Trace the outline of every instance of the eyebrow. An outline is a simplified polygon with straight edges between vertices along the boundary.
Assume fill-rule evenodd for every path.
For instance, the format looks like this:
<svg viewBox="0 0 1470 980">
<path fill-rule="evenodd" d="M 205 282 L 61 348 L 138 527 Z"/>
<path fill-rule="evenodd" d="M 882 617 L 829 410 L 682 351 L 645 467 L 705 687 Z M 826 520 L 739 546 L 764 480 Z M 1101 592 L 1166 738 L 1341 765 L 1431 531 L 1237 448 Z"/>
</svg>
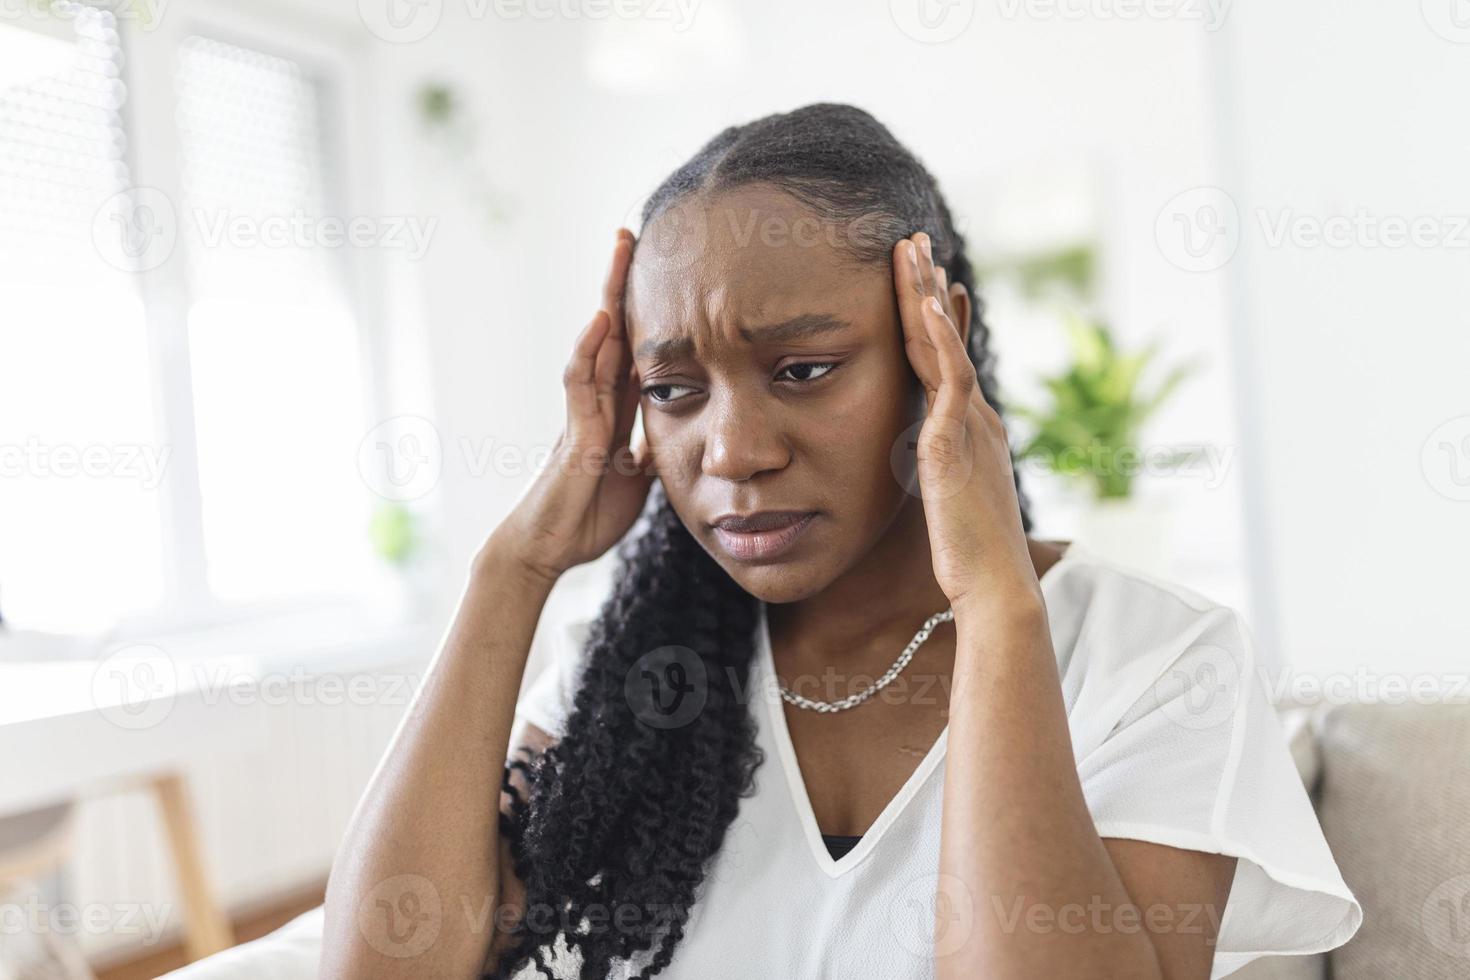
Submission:
<svg viewBox="0 0 1470 980">
<path fill-rule="evenodd" d="M 747 343 L 786 343 L 808 339 L 852 328 L 851 322 L 824 312 L 801 315 L 778 323 L 750 328 L 737 328 L 741 336 Z M 689 354 L 693 346 L 692 338 L 682 337 L 662 340 L 651 339 L 639 344 L 634 357 L 672 360 Z"/>
</svg>

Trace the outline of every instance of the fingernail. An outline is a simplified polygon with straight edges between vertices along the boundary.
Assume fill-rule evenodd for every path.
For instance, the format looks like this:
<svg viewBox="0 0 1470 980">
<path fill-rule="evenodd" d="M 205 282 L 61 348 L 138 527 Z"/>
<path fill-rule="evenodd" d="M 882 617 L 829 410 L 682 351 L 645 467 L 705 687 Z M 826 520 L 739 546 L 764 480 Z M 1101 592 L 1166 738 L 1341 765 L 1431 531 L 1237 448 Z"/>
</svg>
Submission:
<svg viewBox="0 0 1470 980">
<path fill-rule="evenodd" d="M 930 237 L 925 233 L 923 235 L 921 240 L 924 253 L 927 258 L 932 258 L 932 250 Z"/>
</svg>

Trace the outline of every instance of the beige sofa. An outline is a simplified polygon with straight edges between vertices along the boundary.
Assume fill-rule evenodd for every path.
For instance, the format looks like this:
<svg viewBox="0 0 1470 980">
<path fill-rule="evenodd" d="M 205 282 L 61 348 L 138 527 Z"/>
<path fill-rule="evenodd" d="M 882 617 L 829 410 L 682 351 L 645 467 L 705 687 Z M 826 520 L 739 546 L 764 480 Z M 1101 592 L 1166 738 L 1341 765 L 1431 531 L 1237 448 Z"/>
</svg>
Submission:
<svg viewBox="0 0 1470 980">
<path fill-rule="evenodd" d="M 1328 955 L 1261 958 L 1232 975 L 1237 980 L 1452 980 L 1470 977 L 1470 704 L 1379 704 L 1284 707 L 1282 715 L 1295 759 L 1314 800 L 1323 828 L 1346 882 L 1364 906 L 1364 923 L 1355 938 Z M 323 913 L 317 908 L 270 935 L 169 975 L 172 980 L 304 980 L 315 976 Z"/>
<path fill-rule="evenodd" d="M 1336 951 L 1315 957 L 1264 957 L 1232 975 L 1239 980 L 1449 980 L 1470 977 L 1470 705 L 1459 703 L 1416 704 L 1406 699 L 1401 703 L 1289 706 L 1281 711 L 1297 763 L 1310 792 L 1325 834 L 1345 880 L 1363 906 L 1365 920 L 1355 937 Z"/>
</svg>

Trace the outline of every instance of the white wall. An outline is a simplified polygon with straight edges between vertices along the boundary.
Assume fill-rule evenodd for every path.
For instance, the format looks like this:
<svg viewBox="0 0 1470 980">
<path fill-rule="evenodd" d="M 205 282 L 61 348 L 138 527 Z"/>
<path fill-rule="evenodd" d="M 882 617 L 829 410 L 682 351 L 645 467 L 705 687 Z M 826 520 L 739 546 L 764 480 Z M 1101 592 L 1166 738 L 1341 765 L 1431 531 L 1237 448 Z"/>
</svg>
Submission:
<svg viewBox="0 0 1470 980">
<path fill-rule="evenodd" d="M 1470 584 L 1464 558 L 1470 551 L 1470 428 L 1470 322 L 1470 183 L 1470 142 L 1466 138 L 1464 96 L 1470 86 L 1470 29 L 1442 36 L 1430 24 L 1449 25 L 1450 1 L 1419 4 L 1241 5 L 1233 12 L 1215 53 L 1228 177 L 1223 183 L 1242 214 L 1240 250 L 1225 269 L 1232 281 L 1231 331 L 1246 356 L 1245 403 L 1251 418 L 1248 440 L 1255 458 L 1262 568 L 1272 578 L 1280 643 L 1295 663 L 1313 671 L 1465 671 L 1470 647 L 1470 623 L 1462 613 Z M 1269 230 L 1288 212 L 1313 224 L 1361 210 L 1374 219 L 1428 217 L 1437 236 L 1454 235 L 1457 245 L 1383 247 L 1370 233 L 1350 235 L 1347 248 L 1274 242 Z M 1432 433 L 1454 418 L 1459 427 L 1441 431 L 1425 466 L 1421 454 Z"/>
</svg>

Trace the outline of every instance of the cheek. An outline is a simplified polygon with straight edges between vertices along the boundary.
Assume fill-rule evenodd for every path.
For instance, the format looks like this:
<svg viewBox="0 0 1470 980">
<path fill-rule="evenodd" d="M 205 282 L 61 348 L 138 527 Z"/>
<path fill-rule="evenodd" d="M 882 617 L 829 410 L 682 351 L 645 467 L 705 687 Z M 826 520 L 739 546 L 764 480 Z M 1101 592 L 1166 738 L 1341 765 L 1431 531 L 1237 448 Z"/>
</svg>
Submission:
<svg viewBox="0 0 1470 980">
<path fill-rule="evenodd" d="M 894 373 L 865 383 L 861 394 L 845 407 L 831 427 L 834 434 L 826 450 L 833 476 L 848 507 L 861 510 L 877 517 L 889 514 L 905 495 L 904 484 L 906 459 L 912 459 L 913 449 L 909 444 L 916 440 L 923 417 L 924 398 L 907 377 Z"/>
<path fill-rule="evenodd" d="M 797 455 L 831 492 L 831 497 L 840 507 L 885 508 L 894 492 L 902 492 L 892 463 L 896 446 L 907 437 L 917 438 L 917 430 L 907 432 L 911 420 L 905 392 L 864 383 L 823 405 L 822 411 L 805 413 L 803 419 L 790 427 Z"/>
<path fill-rule="evenodd" d="M 649 409 L 646 404 L 641 407 L 644 435 L 654 458 L 658 476 L 671 503 L 679 510 L 678 504 L 688 496 L 698 476 L 703 449 L 703 435 L 698 415 L 679 416 L 665 413 L 656 408 Z"/>
</svg>

